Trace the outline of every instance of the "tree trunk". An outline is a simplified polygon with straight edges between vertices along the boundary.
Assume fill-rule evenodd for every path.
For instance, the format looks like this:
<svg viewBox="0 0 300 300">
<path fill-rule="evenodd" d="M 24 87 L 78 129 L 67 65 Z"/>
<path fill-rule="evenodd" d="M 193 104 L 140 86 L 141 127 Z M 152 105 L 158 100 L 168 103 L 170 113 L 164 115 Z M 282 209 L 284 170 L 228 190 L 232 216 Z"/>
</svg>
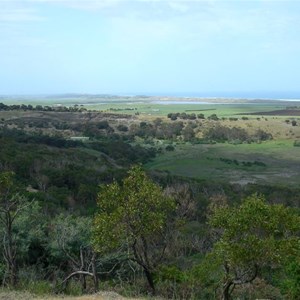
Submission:
<svg viewBox="0 0 300 300">
<path fill-rule="evenodd" d="M 80 277 L 80 281 L 82 286 L 82 290 L 85 291 L 86 291 L 87 286 L 86 285 L 86 279 L 85 275 L 81 274 Z"/>
<path fill-rule="evenodd" d="M 11 215 L 8 211 L 6 214 L 6 229 L 7 241 L 5 246 L 4 244 L 4 256 L 7 263 L 7 267 L 9 276 L 9 281 L 11 286 L 15 287 L 17 283 L 17 270 L 16 253 L 14 245 L 12 227 L 12 219 Z"/>
<path fill-rule="evenodd" d="M 96 264 L 96 253 L 93 253 L 92 260 L 92 270 L 93 274 L 94 288 L 95 292 L 99 291 L 98 290 L 99 282 L 97 273 Z"/>
<path fill-rule="evenodd" d="M 230 300 L 230 296 L 231 292 L 230 289 L 233 284 L 233 282 L 231 281 L 227 282 L 223 285 L 222 297 L 222 300 Z"/>
<path fill-rule="evenodd" d="M 151 290 L 150 292 L 152 293 L 150 294 L 154 296 L 156 293 L 155 287 L 153 279 L 153 274 L 146 268 L 144 268 L 144 272 L 146 276 L 149 286 Z"/>
</svg>

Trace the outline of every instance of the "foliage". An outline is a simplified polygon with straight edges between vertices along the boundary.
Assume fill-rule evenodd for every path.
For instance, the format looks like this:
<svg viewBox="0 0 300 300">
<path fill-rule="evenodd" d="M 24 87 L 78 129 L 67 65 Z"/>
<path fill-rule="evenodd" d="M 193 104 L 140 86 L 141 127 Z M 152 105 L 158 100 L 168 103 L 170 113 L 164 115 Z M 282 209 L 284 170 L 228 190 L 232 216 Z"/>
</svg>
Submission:
<svg viewBox="0 0 300 300">
<path fill-rule="evenodd" d="M 300 229 L 300 217 L 289 208 L 279 205 L 268 205 L 263 197 L 255 194 L 244 200 L 240 206 L 231 208 L 227 206 L 215 209 L 210 221 L 211 226 L 217 230 L 215 235 L 219 236 L 218 241 L 214 244 L 213 254 L 221 259 L 225 272 L 223 279 L 224 281 L 223 294 L 229 296 L 231 287 L 235 285 L 251 282 L 258 276 L 259 270 L 266 266 L 281 266 L 287 258 L 299 255 L 299 238 L 297 235 Z"/>
<path fill-rule="evenodd" d="M 300 294 L 300 257 L 299 255 L 296 257 L 294 257 L 288 260 L 284 267 L 283 274 L 284 275 L 279 278 L 279 285 L 281 288 L 284 294 L 290 299 L 297 300 Z"/>
<path fill-rule="evenodd" d="M 1 117 L 0 126 L 0 188 L 2 210 L 1 217 L 5 215 L 4 198 L 11 204 L 10 216 L 18 215 L 13 220 L 9 243 L 4 225 L 0 230 L 0 249 L 3 255 L 10 244 L 19 287 L 38 294 L 49 293 L 68 282 L 65 291 L 78 295 L 98 284 L 93 279 L 97 273 L 103 286 L 138 294 L 145 293 L 145 274 L 150 285 L 163 297 L 175 299 L 212 299 L 217 297 L 216 292 L 236 284 L 232 296 L 241 299 L 263 298 L 280 299 L 284 297 L 295 300 L 299 298 L 299 256 L 295 244 L 298 237 L 290 227 L 296 217 L 292 212 L 291 222 L 286 221 L 283 213 L 277 219 L 275 206 L 265 204 L 249 208 L 248 214 L 239 206 L 225 206 L 240 202 L 241 198 L 258 191 L 264 193 L 271 203 L 282 203 L 299 208 L 299 194 L 297 166 L 298 151 L 290 142 L 291 137 L 298 147 L 298 127 L 288 128 L 282 118 L 277 121 L 270 118 L 267 125 L 258 130 L 256 118 L 241 117 L 238 121 L 236 115 L 245 108 L 199 109 L 194 107 L 162 105 L 156 115 L 167 115 L 171 120 L 151 118 L 141 113 L 139 119 L 133 115 L 140 109 L 155 115 L 152 105 L 137 104 L 138 108 L 112 109 L 117 111 L 132 110 L 131 115 L 94 112 L 81 113 L 84 107 L 10 105 L 0 104 Z M 141 169 L 134 167 L 127 178 L 123 179 L 129 165 L 147 162 L 152 165 L 151 178 L 160 183 L 161 187 L 149 179 Z M 0 258 L 0 279 L 3 284 L 8 283 L 9 265 L 4 255 Z M 271 131 L 275 138 L 283 137 L 288 129 L 289 141 L 277 141 L 260 144 L 260 141 L 272 139 L 272 135 L 264 130 Z M 93 224 L 91 215 L 96 211 L 96 201 L 99 183 L 102 187 L 98 197 L 99 207 Z M 94 244 L 102 255 L 96 257 L 91 245 L 92 229 Z M 212 213 L 211 224 L 219 218 L 213 230 L 205 223 Z M 164 153 L 158 158 L 159 164 L 151 162 L 157 153 Z M 217 145 L 196 145 L 196 143 L 213 143 Z M 225 120 L 237 122 L 235 127 Z M 252 280 L 256 276 L 252 283 L 238 284 Z M 278 219 L 283 220 L 277 228 Z M 283 128 L 276 128 L 279 123 Z"/>
<path fill-rule="evenodd" d="M 9 285 L 16 286 L 18 278 L 18 259 L 22 258 L 24 261 L 29 253 L 29 249 L 36 239 L 40 238 L 42 234 L 37 223 L 37 216 L 39 212 L 39 207 L 37 203 L 28 201 L 25 197 L 14 191 L 14 172 L 2 172 L 0 175 L 0 223 L 2 227 L 0 231 L 1 248 L 3 256 L 3 260 L 6 266 L 5 270 L 5 274 L 3 277 L 3 284 L 6 284 L 5 279 L 6 275 L 9 279 Z"/>
<path fill-rule="evenodd" d="M 48 245 L 51 253 L 53 257 L 56 257 L 62 261 L 67 261 L 70 257 L 75 257 L 74 262 L 77 258 L 78 254 L 78 250 L 81 247 L 85 248 L 89 247 L 90 243 L 91 228 L 92 222 L 91 218 L 87 217 L 78 217 L 71 215 L 60 214 L 53 219 L 51 223 L 51 228 Z"/>
<path fill-rule="evenodd" d="M 110 251 L 115 250 L 123 246 L 128 247 L 129 254 L 129 258 L 133 259 L 143 268 L 152 291 L 154 292 L 153 273 L 163 256 L 166 246 L 166 241 L 164 236 L 168 215 L 174 210 L 175 206 L 174 201 L 170 198 L 164 196 L 162 189 L 145 175 L 145 173 L 139 165 L 131 168 L 121 185 L 115 182 L 109 185 L 103 186 L 100 191 L 98 198 L 98 212 L 95 217 L 93 238 L 95 249 L 101 253 L 106 253 Z"/>
<path fill-rule="evenodd" d="M 161 188 L 149 179 L 139 166 L 135 166 L 128 173 L 128 177 L 123 180 L 122 185 L 115 182 L 106 186 L 102 186 L 98 198 L 98 205 L 99 211 L 95 218 L 94 231 L 94 243 L 97 250 L 101 252 L 106 252 L 117 247 L 126 242 L 130 244 L 134 243 L 137 238 L 148 237 L 160 233 L 164 226 L 166 221 L 167 215 L 174 207 L 173 201 L 164 196 Z"/>
<path fill-rule="evenodd" d="M 167 151 L 174 151 L 175 149 L 176 148 L 172 145 L 167 145 L 165 149 Z"/>
<path fill-rule="evenodd" d="M 210 140 L 212 140 L 220 142 L 224 142 L 226 141 L 233 142 L 237 143 L 237 141 L 242 142 L 246 142 L 250 143 L 254 141 L 258 142 L 262 141 L 271 140 L 273 136 L 269 133 L 268 133 L 261 129 L 259 129 L 252 135 L 249 134 L 245 129 L 237 127 L 233 127 L 231 128 L 226 126 L 220 125 L 216 125 L 218 126 L 211 127 L 207 129 L 204 133 L 204 138 Z"/>
<path fill-rule="evenodd" d="M 300 141 L 299 140 L 295 140 L 297 141 L 294 141 L 294 146 L 296 147 L 300 147 Z"/>
</svg>

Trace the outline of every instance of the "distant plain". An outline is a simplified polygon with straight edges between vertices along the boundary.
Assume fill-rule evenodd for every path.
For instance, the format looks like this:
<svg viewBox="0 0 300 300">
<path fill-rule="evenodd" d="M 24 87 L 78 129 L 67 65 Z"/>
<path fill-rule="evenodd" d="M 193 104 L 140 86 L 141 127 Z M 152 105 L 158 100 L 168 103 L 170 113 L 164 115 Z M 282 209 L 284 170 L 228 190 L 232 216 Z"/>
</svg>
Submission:
<svg viewBox="0 0 300 300">
<path fill-rule="evenodd" d="M 175 151 L 161 153 L 151 162 L 147 164 L 145 168 L 167 171 L 174 175 L 190 177 L 203 180 L 211 180 L 241 184 L 256 183 L 276 185 L 298 185 L 300 178 L 300 147 L 294 147 L 295 141 L 300 141 L 300 115 L 292 113 L 300 108 L 300 101 L 289 101 L 230 99 L 218 99 L 155 97 L 120 97 L 116 96 L 94 97 L 83 97 L 51 98 L 2 98 L 0 101 L 6 104 L 21 103 L 36 105 L 58 106 L 62 105 L 71 106 L 75 105 L 82 106 L 90 110 L 100 111 L 115 114 L 129 114 L 135 116 L 136 122 L 147 121 L 152 121 L 158 118 L 172 123 L 167 117 L 168 113 L 182 112 L 199 114 L 204 113 L 205 120 L 195 121 L 204 131 L 206 127 L 218 125 L 243 128 L 250 132 L 260 129 L 272 134 L 273 140 L 260 143 L 245 144 L 245 143 L 235 145 L 227 143 L 205 144 L 193 144 L 180 141 L 166 142 L 156 142 L 175 145 Z M 0 112 L 0 118 L 11 118 L 22 117 L 22 112 Z M 206 117 L 215 114 L 219 117 L 219 121 L 208 121 Z M 26 112 L 26 118 L 36 115 L 36 112 Z M 291 125 L 292 120 L 297 122 L 296 126 Z M 228 120 L 235 117 L 236 121 Z M 254 164 L 259 161 L 262 165 Z M 276 115 L 276 110 L 281 112 Z M 267 114 L 273 112 L 271 116 Z"/>
</svg>

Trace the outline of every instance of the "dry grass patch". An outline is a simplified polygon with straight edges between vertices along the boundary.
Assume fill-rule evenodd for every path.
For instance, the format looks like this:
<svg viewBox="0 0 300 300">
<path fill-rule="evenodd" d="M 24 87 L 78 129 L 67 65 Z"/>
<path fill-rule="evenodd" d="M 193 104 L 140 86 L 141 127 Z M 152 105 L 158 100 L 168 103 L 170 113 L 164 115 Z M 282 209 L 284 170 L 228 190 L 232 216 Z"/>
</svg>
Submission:
<svg viewBox="0 0 300 300">
<path fill-rule="evenodd" d="M 68 296 L 64 295 L 50 296 L 37 296 L 32 294 L 28 292 L 23 292 L 15 291 L 4 290 L 0 291 L 0 300 L 142 300 L 146 298 L 126 298 L 114 292 L 100 292 L 95 294 L 82 296 Z"/>
</svg>

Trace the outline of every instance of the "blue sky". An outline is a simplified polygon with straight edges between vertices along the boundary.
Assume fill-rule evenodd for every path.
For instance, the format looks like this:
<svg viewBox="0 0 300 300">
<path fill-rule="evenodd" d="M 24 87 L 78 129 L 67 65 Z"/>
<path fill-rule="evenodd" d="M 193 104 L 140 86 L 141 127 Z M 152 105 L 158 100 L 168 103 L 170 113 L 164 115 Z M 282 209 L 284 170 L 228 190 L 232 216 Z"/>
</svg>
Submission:
<svg viewBox="0 0 300 300">
<path fill-rule="evenodd" d="M 234 96 L 245 95 L 266 96 L 271 95 L 299 97 L 300 59 L 300 1 L 278 1 L 258 0 L 254 1 L 188 0 L 46 0 L 0 0 L 0 94 L 32 94 L 87 93 L 200 95 L 207 96 Z"/>
</svg>

